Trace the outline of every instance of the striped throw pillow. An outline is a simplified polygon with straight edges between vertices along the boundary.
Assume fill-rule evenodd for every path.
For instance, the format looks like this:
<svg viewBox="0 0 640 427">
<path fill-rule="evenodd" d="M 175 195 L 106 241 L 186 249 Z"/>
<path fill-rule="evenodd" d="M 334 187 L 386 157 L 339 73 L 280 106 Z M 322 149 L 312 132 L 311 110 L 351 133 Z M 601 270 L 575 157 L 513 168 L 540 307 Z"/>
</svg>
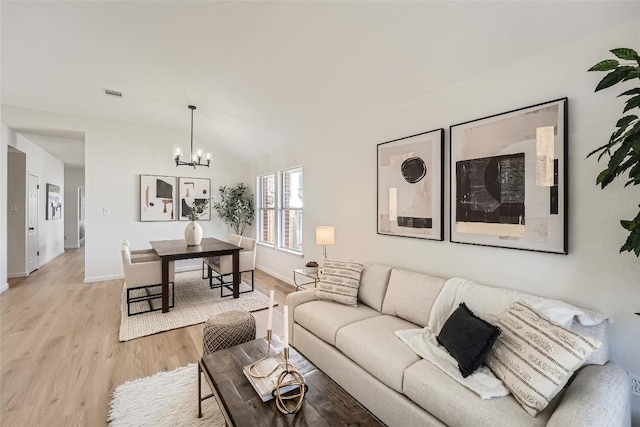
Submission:
<svg viewBox="0 0 640 427">
<path fill-rule="evenodd" d="M 357 306 L 357 301 L 358 289 L 360 285 L 360 279 L 363 265 L 358 263 L 325 260 L 319 282 L 317 286 L 316 297 L 319 299 L 328 300 L 347 305 Z"/>
<path fill-rule="evenodd" d="M 491 350 L 485 362 L 491 370 L 505 385 L 528 414 L 534 417 L 543 410 L 566 384 L 572 375 L 601 344 L 599 341 L 568 330 L 550 321 L 525 304 L 516 301 L 500 318 L 498 324 L 502 331 Z"/>
</svg>

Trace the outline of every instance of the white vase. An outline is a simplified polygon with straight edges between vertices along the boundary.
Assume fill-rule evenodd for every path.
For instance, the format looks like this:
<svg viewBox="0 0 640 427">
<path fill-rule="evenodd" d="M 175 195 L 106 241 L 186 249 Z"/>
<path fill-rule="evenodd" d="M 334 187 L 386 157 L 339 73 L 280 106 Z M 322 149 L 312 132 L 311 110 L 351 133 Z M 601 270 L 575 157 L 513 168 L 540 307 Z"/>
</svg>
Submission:
<svg viewBox="0 0 640 427">
<path fill-rule="evenodd" d="M 196 221 L 192 221 L 187 224 L 184 235 L 187 245 L 192 246 L 198 245 L 202 242 L 203 232 L 202 228 Z"/>
</svg>

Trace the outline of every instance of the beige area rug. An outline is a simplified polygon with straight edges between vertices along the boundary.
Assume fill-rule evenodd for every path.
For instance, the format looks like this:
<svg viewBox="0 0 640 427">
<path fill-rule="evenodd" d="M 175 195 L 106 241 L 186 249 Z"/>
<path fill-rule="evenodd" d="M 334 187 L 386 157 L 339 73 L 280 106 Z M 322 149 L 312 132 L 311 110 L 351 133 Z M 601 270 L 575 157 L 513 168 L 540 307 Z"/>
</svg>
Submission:
<svg viewBox="0 0 640 427">
<path fill-rule="evenodd" d="M 268 308 L 269 298 L 265 295 L 258 291 L 241 294 L 237 300 L 232 297 L 220 298 L 220 288 L 210 289 L 208 283 L 208 279 L 203 280 L 200 271 L 190 271 L 176 274 L 175 291 L 175 306 L 166 313 L 155 311 L 127 317 L 126 290 L 124 286 L 121 298 L 121 320 L 119 338 L 121 342 L 161 332 L 205 322 L 212 316 L 221 312 L 234 309 L 250 311 L 256 311 Z M 132 313 L 148 309 L 148 302 L 132 303 Z M 250 290 L 250 285 L 242 282 L 240 290 Z M 160 298 L 153 301 L 154 307 L 160 305 Z"/>
<path fill-rule="evenodd" d="M 113 394 L 108 418 L 109 426 L 114 427 L 143 427 L 147 426 L 160 427 L 193 427 L 208 426 L 221 427 L 225 426 L 224 418 L 219 408 L 215 396 L 202 402 L 202 418 L 197 418 L 197 377 L 198 371 L 196 363 L 172 371 L 159 373 L 152 376 L 127 382 L 117 387 Z M 202 396 L 210 394 L 209 386 L 203 376 L 202 381 Z"/>
</svg>

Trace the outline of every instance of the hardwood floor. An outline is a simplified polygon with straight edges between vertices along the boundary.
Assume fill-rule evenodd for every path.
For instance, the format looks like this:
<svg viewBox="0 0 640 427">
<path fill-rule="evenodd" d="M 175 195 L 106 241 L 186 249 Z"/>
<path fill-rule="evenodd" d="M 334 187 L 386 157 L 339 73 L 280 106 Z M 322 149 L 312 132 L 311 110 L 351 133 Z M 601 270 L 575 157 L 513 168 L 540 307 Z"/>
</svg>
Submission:
<svg viewBox="0 0 640 427">
<path fill-rule="evenodd" d="M 122 280 L 84 284 L 84 248 L 69 250 L 28 277 L 9 280 L 10 288 L 0 295 L 0 426 L 105 426 L 113 389 L 123 382 L 184 366 L 197 361 L 202 355 L 202 324 L 166 332 L 122 343 L 118 341 Z M 268 289 L 275 289 L 278 306 L 274 314 L 274 333 L 283 336 L 282 308 L 286 295 L 296 289 L 260 271 L 256 271 L 256 288 L 268 295 Z M 266 335 L 267 309 L 255 313 L 258 337 Z M 197 404 L 194 397 L 193 412 L 197 412 Z M 250 281 L 250 276 L 244 276 L 244 281 Z"/>
</svg>

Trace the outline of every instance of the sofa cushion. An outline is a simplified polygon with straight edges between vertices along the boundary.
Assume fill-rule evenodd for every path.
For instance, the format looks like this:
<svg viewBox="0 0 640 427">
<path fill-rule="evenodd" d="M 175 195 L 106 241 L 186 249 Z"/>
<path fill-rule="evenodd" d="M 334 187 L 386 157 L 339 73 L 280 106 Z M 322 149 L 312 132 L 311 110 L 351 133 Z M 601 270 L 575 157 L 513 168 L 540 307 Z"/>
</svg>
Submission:
<svg viewBox="0 0 640 427">
<path fill-rule="evenodd" d="M 553 411 L 554 404 L 535 418 L 531 417 L 524 412 L 516 400 L 511 396 L 483 400 L 474 392 L 454 381 L 445 373 L 426 360 L 421 360 L 408 368 L 404 376 L 404 394 L 414 402 L 449 426 L 476 426 L 513 427 L 544 426 Z"/>
<path fill-rule="evenodd" d="M 334 261 L 326 260 L 323 265 L 319 283 L 318 281 L 316 295 L 318 299 L 328 300 L 347 305 L 356 306 L 357 304 L 358 289 L 360 285 L 360 279 L 363 265 L 358 263 Z"/>
<path fill-rule="evenodd" d="M 454 311 L 444 325 L 437 338 L 438 343 L 446 348 L 449 354 L 455 358 L 458 363 L 458 367 L 463 377 L 466 378 L 482 365 L 496 339 L 500 333 L 500 329 L 479 318 L 472 313 L 464 303 L 461 303 L 459 307 Z"/>
<path fill-rule="evenodd" d="M 399 317 L 408 321 L 424 327 L 428 324 L 431 308 L 442 287 L 444 286 L 445 280 L 441 278 L 424 274 L 394 268 L 391 273 L 387 289 L 382 308 L 382 313 L 387 315 Z"/>
<path fill-rule="evenodd" d="M 418 328 L 416 325 L 396 317 L 384 315 L 374 317 L 353 323 L 338 330 L 336 340 L 336 347 L 365 370 L 380 380 L 384 384 L 398 392 L 402 393 L 402 383 L 405 369 L 421 359 L 395 335 L 393 331 L 403 329 Z"/>
<path fill-rule="evenodd" d="M 340 328 L 361 320 L 376 316 L 380 316 L 380 313 L 362 304 L 356 307 L 348 306 L 333 302 L 316 300 L 299 305 L 295 309 L 294 317 L 296 322 L 329 344 L 335 345 L 337 332 Z"/>
<path fill-rule="evenodd" d="M 360 282 L 360 287 L 358 293 L 358 300 L 379 312 L 382 310 L 383 301 L 387 288 L 392 267 L 379 264 L 367 264 L 362 271 Z"/>
<path fill-rule="evenodd" d="M 485 362 L 498 378 L 500 378 L 529 415 L 536 417 L 566 384 L 575 370 L 581 366 L 586 358 L 598 348 L 600 343 L 592 339 L 581 336 L 547 320 L 533 309 L 521 303 L 516 303 L 499 319 L 498 326 L 503 330 Z"/>
</svg>

